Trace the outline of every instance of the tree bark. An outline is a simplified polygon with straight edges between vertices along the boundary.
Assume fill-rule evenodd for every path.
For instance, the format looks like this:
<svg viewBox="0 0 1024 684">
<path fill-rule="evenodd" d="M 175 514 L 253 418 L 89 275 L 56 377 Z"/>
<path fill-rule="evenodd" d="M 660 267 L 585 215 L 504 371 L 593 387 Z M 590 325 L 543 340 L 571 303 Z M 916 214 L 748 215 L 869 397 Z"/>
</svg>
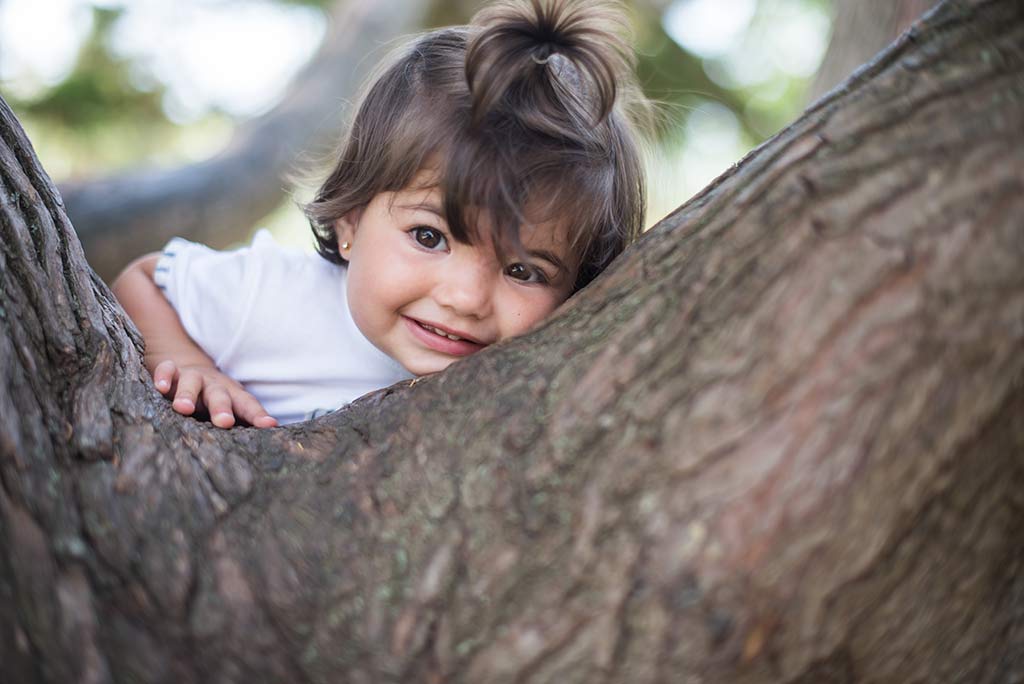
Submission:
<svg viewBox="0 0 1024 684">
<path fill-rule="evenodd" d="M 948 1 L 878 59 L 660 224 L 541 329 L 463 360 L 441 374 L 382 390 L 318 421 L 282 429 L 221 431 L 175 414 L 150 386 L 141 363 L 138 339 L 101 280 L 90 272 L 55 191 L 6 106 L 0 109 L 0 636 L 2 681 L 293 682 L 1017 682 L 1024 678 L 1024 139 L 1024 7 L 1016 0 Z"/>
<path fill-rule="evenodd" d="M 833 10 L 832 33 L 828 48 L 809 90 L 809 101 L 815 100 L 848 78 L 854 70 L 892 42 L 929 8 L 935 5 L 937 0 L 834 0 Z"/>
<path fill-rule="evenodd" d="M 144 253 L 160 249 L 172 236 L 183 236 L 221 248 L 245 238 L 256 223 L 281 203 L 292 188 L 288 175 L 304 171 L 328 157 L 338 139 L 345 101 L 353 99 L 360 85 L 386 51 L 386 44 L 397 37 L 421 29 L 429 4 L 429 0 L 376 0 L 372 2 L 336 1 L 332 11 L 327 35 L 318 54 L 296 78 L 276 108 L 241 126 L 226 148 L 208 160 L 169 170 L 134 170 L 109 178 L 66 184 L 61 190 L 91 266 L 106 280 L 111 280 L 130 260 Z"/>
</svg>

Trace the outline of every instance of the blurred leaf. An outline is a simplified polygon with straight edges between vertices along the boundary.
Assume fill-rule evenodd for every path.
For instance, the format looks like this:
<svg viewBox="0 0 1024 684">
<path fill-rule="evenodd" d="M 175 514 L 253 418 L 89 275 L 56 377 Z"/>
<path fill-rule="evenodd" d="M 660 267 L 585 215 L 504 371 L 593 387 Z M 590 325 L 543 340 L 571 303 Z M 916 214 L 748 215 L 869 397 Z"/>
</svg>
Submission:
<svg viewBox="0 0 1024 684">
<path fill-rule="evenodd" d="M 142 120 L 168 124 L 161 105 L 163 90 L 158 83 L 143 89 L 132 77 L 131 63 L 112 55 L 108 48 L 110 31 L 122 13 L 123 9 L 92 7 L 94 20 L 92 31 L 82 46 L 72 71 L 63 81 L 33 100 L 15 102 L 20 111 L 49 123 L 80 131 L 87 136 L 98 128 L 116 125 L 119 121 L 138 123 Z"/>
</svg>

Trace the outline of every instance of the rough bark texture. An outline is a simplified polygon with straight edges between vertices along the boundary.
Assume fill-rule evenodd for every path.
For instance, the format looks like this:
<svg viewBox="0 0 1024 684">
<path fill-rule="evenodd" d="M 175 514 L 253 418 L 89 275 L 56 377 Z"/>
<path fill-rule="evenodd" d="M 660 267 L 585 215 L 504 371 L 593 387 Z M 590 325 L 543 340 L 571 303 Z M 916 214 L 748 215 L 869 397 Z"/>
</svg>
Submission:
<svg viewBox="0 0 1024 684">
<path fill-rule="evenodd" d="M 292 187 L 288 175 L 300 172 L 326 157 L 337 141 L 346 102 L 354 99 L 358 88 L 386 51 L 386 43 L 422 27 L 429 0 L 375 0 L 371 2 L 335 1 L 327 34 L 319 53 L 299 75 L 274 109 L 240 127 L 227 148 L 206 161 L 175 169 L 146 171 L 135 169 L 123 175 L 71 184 L 61 189 L 91 266 L 106 280 L 112 279 L 129 261 L 143 253 L 160 249 L 172 236 L 183 236 L 221 248 L 246 237 L 254 225 L 282 202 Z"/>
<path fill-rule="evenodd" d="M 936 4 L 937 0 L 834 0 L 832 34 L 828 48 L 810 89 L 809 99 L 813 101 L 844 81 L 859 67 L 894 40 L 928 9 Z"/>
<path fill-rule="evenodd" d="M 1018 0 L 949 2 L 856 77 L 662 223 L 541 330 L 470 357 L 442 374 L 379 392 L 334 415 L 289 429 L 220 431 L 174 414 L 147 383 L 134 338 L 106 288 L 87 268 L 58 198 L 6 108 L 0 110 L 0 322 L 0 677 L 3 681 L 298 682 L 1020 682 L 1024 676 L 1024 107 L 1024 8 Z"/>
</svg>

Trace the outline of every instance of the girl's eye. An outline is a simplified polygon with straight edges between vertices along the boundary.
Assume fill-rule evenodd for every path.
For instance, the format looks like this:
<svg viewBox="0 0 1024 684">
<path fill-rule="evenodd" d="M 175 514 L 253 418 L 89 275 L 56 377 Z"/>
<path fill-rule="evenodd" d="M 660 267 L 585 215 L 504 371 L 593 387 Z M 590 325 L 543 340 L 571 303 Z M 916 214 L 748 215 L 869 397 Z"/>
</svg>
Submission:
<svg viewBox="0 0 1024 684">
<path fill-rule="evenodd" d="M 506 267 L 505 271 L 507 275 L 513 278 L 524 282 L 547 283 L 548 279 L 540 269 L 525 263 L 517 262 Z"/>
<path fill-rule="evenodd" d="M 420 226 L 411 230 L 413 237 L 418 244 L 423 247 L 432 250 L 444 249 L 447 245 L 444 235 L 438 230 L 430 227 Z"/>
</svg>

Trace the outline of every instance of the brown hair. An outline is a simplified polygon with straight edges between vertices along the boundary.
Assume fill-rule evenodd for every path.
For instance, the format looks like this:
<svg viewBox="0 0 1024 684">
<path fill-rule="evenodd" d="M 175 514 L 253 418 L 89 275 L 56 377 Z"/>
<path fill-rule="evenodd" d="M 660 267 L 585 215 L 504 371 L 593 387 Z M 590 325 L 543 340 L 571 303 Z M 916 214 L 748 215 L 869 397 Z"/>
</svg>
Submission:
<svg viewBox="0 0 1024 684">
<path fill-rule="evenodd" d="M 570 219 L 570 238 L 574 251 L 582 256 L 574 290 L 581 288 L 602 271 L 643 229 L 645 188 L 635 116 L 644 107 L 635 79 L 621 11 L 613 3 L 566 0 L 530 0 L 526 2 L 497 2 L 478 12 L 469 25 L 435 30 L 416 38 L 388 62 L 360 101 L 334 168 L 304 211 L 312 226 L 320 255 L 341 264 L 333 222 L 365 206 L 379 193 L 406 189 L 418 172 L 433 164 L 444 197 L 442 210 L 454 240 L 474 243 L 479 237 L 472 211 L 486 212 L 497 249 L 521 250 L 518 228 L 528 217 L 535 222 Z"/>
</svg>

